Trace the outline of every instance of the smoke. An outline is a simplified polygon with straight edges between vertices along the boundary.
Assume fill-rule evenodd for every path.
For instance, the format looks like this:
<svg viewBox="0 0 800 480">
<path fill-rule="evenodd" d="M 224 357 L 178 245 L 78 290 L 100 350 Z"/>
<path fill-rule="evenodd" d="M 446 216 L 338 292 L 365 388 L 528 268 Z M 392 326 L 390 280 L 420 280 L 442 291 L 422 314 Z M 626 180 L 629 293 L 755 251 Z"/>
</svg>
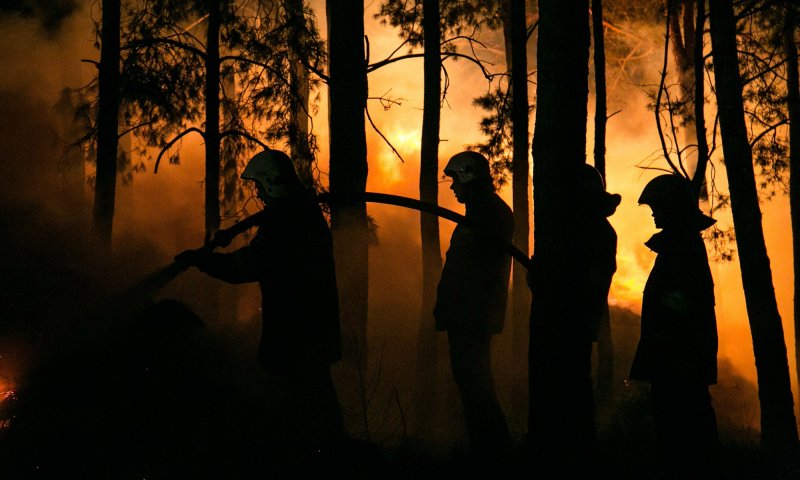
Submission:
<svg viewBox="0 0 800 480">
<path fill-rule="evenodd" d="M 39 24 L 45 35 L 52 35 L 58 32 L 67 18 L 76 12 L 79 8 L 79 3 L 75 0 L 6 0 L 0 7 L 0 17 L 7 15 L 36 20 Z"/>
<path fill-rule="evenodd" d="M 0 299 L 6 316 L 0 327 L 0 380 L 12 385 L 21 381 L 42 346 L 74 327 L 71 322 L 145 275 L 168 263 L 180 250 L 199 247 L 203 238 L 203 160 L 200 139 L 186 136 L 179 165 L 164 165 L 156 176 L 148 163 L 146 172 L 135 175 L 131 185 L 118 185 L 113 264 L 99 258 L 88 230 L 92 196 L 84 180 L 92 165 L 79 162 L 79 188 L 60 166 L 64 158 L 63 129 L 53 109 L 64 87 L 76 88 L 93 76 L 93 68 L 80 59 L 97 57 L 88 9 L 75 9 L 76 2 L 13 2 L 0 8 L 0 53 L 7 63 L 0 73 L 0 179 L 0 219 L 6 227 L 6 244 L 1 253 Z M 664 38 L 658 26 L 636 24 L 626 29 L 640 42 L 637 61 L 629 60 L 627 71 L 609 69 L 609 80 L 614 82 L 609 111 L 608 136 L 608 190 L 624 197 L 616 214 L 609 219 L 619 234 L 618 269 L 610 295 L 625 322 L 618 352 L 625 352 L 638 336 L 636 319 L 644 283 L 655 256 L 642 245 L 655 230 L 648 209 L 636 203 L 640 190 L 655 173 L 637 167 L 659 150 L 653 114 L 647 107 L 646 85 L 653 85 L 660 67 L 658 43 Z M 381 360 L 381 406 L 398 415 L 398 408 L 410 409 L 421 301 L 421 267 L 418 212 L 369 204 L 368 211 L 378 224 L 378 244 L 370 250 L 370 356 Z M 401 102 L 385 111 L 375 99 L 369 102 L 372 119 L 402 156 L 402 161 L 368 125 L 369 190 L 418 198 L 419 146 L 422 111 L 422 60 L 395 63 L 370 75 L 370 95 L 385 95 Z M 260 299 L 257 285 L 226 286 L 190 269 L 158 294 L 159 299 L 177 299 L 198 315 L 209 331 L 241 365 L 255 365 Z M 744 388 L 755 382 L 755 371 L 738 264 L 712 265 L 716 282 L 720 339 L 720 389 L 734 379 Z M 481 113 L 471 103 L 474 97 L 485 92 L 483 75 L 470 62 L 449 62 L 450 88 L 442 112 L 440 166 L 453 154 L 482 139 L 478 124 Z M 788 208 L 784 199 L 777 199 L 764 208 L 768 247 L 774 259 L 790 259 L 790 236 L 785 228 Z M 791 261 L 773 261 L 776 289 L 788 340 L 791 336 Z M 395 33 L 369 23 L 372 60 L 381 59 L 398 44 Z M 319 136 L 321 169 L 327 171 L 327 97 L 323 90 L 314 127 Z M 439 188 L 439 204 L 462 213 L 448 188 Z M 445 252 L 454 225 L 448 221 L 441 221 L 441 251 Z M 445 366 L 440 371 L 445 390 L 455 392 Z M 618 372 L 624 372 L 629 366 L 623 354 L 619 359 Z M 511 191 L 508 186 L 499 193 L 510 204 Z M 25 5 L 33 17 L 19 16 Z M 317 14 L 324 28 L 324 7 Z M 394 401 L 393 390 L 397 390 L 400 407 Z M 590 97 L 590 133 L 593 102 Z M 509 331 L 498 341 L 507 342 Z"/>
</svg>

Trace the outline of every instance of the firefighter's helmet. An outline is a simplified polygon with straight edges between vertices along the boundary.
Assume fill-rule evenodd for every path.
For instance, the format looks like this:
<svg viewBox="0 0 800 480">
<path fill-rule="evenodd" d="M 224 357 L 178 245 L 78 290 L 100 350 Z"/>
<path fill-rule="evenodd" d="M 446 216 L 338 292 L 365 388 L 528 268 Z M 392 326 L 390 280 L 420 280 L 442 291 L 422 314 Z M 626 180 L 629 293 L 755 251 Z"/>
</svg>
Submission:
<svg viewBox="0 0 800 480">
<path fill-rule="evenodd" d="M 444 169 L 444 175 L 457 178 L 460 183 L 464 184 L 469 183 L 477 179 L 491 180 L 491 174 L 488 160 L 481 153 L 470 151 L 464 151 L 451 157 Z"/>
<path fill-rule="evenodd" d="M 621 195 L 607 192 L 605 182 L 599 171 L 593 166 L 589 164 L 583 164 L 581 168 L 580 179 L 580 186 L 581 190 L 579 196 L 585 204 L 584 207 L 588 208 L 592 211 L 600 211 L 605 216 L 609 216 L 613 214 L 621 201 Z"/>
<path fill-rule="evenodd" d="M 654 209 L 658 209 L 670 215 L 674 220 L 683 223 L 689 222 L 701 229 L 707 228 L 714 224 L 716 220 L 703 214 L 698 207 L 698 199 L 694 194 L 691 182 L 684 177 L 676 174 L 665 174 L 653 178 L 644 188 L 637 203 L 647 205 Z"/>
<path fill-rule="evenodd" d="M 271 198 L 280 198 L 289 194 L 297 188 L 300 184 L 291 159 L 282 151 L 270 149 L 266 149 L 251 158 L 241 175 L 242 179 L 255 181 L 259 184 L 267 196 Z"/>
</svg>

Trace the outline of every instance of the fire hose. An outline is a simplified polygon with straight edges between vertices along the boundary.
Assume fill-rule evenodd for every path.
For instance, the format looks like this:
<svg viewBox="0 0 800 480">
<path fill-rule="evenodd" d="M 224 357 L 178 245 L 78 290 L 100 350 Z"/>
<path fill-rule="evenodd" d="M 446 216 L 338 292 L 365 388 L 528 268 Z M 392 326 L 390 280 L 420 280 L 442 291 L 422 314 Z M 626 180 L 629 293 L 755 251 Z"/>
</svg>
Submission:
<svg viewBox="0 0 800 480">
<path fill-rule="evenodd" d="M 318 202 L 333 205 L 343 205 L 367 202 L 397 206 L 435 215 L 458 224 L 464 225 L 488 239 L 501 245 L 505 251 L 530 271 L 532 263 L 530 258 L 512 243 L 461 214 L 437 205 L 406 197 L 391 194 L 372 192 L 362 192 L 342 194 L 326 192 L 315 196 Z M 257 226 L 267 212 L 263 210 L 245 218 L 228 228 L 221 230 L 215 234 L 211 240 L 197 250 L 210 252 L 217 248 L 227 247 L 235 237 L 253 227 Z M 152 273 L 130 288 L 127 292 L 132 294 L 137 293 L 141 295 L 159 290 L 188 267 L 174 262 Z"/>
<path fill-rule="evenodd" d="M 391 194 L 371 192 L 361 192 L 363 193 L 341 194 L 324 193 L 316 196 L 319 203 L 336 204 L 358 203 L 363 202 L 376 203 L 403 207 L 438 216 L 458 224 L 462 224 L 496 242 L 501 244 L 507 252 L 527 269 L 530 269 L 531 262 L 530 258 L 513 244 L 502 238 L 494 232 L 490 231 L 461 214 L 437 205 L 406 197 Z M 266 212 L 262 211 L 246 218 L 225 230 L 221 230 L 204 249 L 209 247 L 213 249 L 219 246 L 227 246 L 233 238 L 250 228 L 257 225 L 260 219 Z"/>
</svg>

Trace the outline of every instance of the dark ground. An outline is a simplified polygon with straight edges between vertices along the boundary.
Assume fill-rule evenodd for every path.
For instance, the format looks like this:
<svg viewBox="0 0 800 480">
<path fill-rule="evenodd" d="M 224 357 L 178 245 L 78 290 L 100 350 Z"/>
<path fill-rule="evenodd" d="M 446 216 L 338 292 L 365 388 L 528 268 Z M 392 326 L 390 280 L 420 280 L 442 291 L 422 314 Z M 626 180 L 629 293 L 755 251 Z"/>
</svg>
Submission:
<svg viewBox="0 0 800 480">
<path fill-rule="evenodd" d="M 294 450 L 272 432 L 277 431 L 275 420 L 265 415 L 263 406 L 270 401 L 269 392 L 252 372 L 243 372 L 230 351 L 212 336 L 199 317 L 181 302 L 164 300 L 131 309 L 114 328 L 99 328 L 91 320 L 81 329 L 51 340 L 47 355 L 38 360 L 12 398 L 6 399 L 0 412 L 9 421 L 0 432 L 0 479 L 30 479 L 86 478 L 91 479 L 332 478 L 440 479 L 485 478 L 608 478 L 623 479 L 668 478 L 656 466 L 646 410 L 646 399 L 641 390 L 631 389 L 620 400 L 620 409 L 602 426 L 596 458 L 578 457 L 538 471 L 532 455 L 521 439 L 506 461 L 488 468 L 457 448 L 430 450 L 410 438 L 384 445 L 352 440 L 313 450 Z M 787 480 L 800 478 L 800 464 L 765 453 L 755 446 L 753 432 L 739 432 L 738 440 L 726 440 L 716 472 L 701 478 Z"/>
</svg>

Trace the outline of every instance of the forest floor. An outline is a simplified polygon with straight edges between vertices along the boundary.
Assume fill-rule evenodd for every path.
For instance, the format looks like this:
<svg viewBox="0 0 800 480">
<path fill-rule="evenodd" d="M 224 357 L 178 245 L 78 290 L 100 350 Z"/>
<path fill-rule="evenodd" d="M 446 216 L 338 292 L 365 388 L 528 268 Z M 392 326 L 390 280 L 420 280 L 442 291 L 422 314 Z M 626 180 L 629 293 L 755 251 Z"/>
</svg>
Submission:
<svg viewBox="0 0 800 480">
<path fill-rule="evenodd" d="M 800 480 L 800 450 L 790 455 L 770 454 L 754 446 L 723 444 L 719 459 L 711 470 L 702 473 L 696 472 L 672 473 L 659 465 L 653 454 L 652 445 L 607 438 L 599 440 L 596 457 L 592 459 L 585 458 L 561 465 L 551 465 L 545 468 L 538 467 L 532 463 L 529 449 L 522 443 L 518 444 L 515 452 L 505 464 L 488 466 L 478 464 L 459 451 L 454 451 L 449 455 L 431 456 L 421 452 L 414 453 L 407 451 L 390 453 L 378 462 L 372 461 L 355 461 L 355 465 L 367 467 L 352 473 L 361 478 L 382 478 L 402 480 L 421 479 L 470 479 L 474 478 L 497 479 L 594 479 L 603 478 L 626 480 L 655 479 L 676 480 L 680 479 L 779 480 Z"/>
<path fill-rule="evenodd" d="M 429 479 L 555 479 L 610 478 L 622 480 L 689 478 L 693 476 L 669 477 L 655 459 L 652 428 L 648 421 L 648 400 L 641 389 L 617 379 L 613 404 L 600 416 L 597 455 L 540 468 L 521 439 L 519 418 L 514 418 L 516 445 L 507 460 L 486 467 L 465 453 L 458 401 L 443 404 L 437 412 L 449 435 L 429 442 L 400 433 L 383 442 L 357 440 L 296 456 L 280 448 L 280 440 L 267 441 L 270 429 L 262 411 L 269 393 L 258 389 L 258 374 L 250 371 L 252 346 L 239 343 L 251 330 L 230 342 L 221 342 L 215 330 L 203 327 L 195 314 L 180 302 L 168 301 L 133 309 L 125 317 L 97 318 L 80 328 L 63 329 L 69 333 L 55 335 L 31 357 L 36 359 L 21 379 L 14 404 L 0 402 L 0 480 L 79 478 L 105 480 L 159 480 L 325 478 L 409 480 Z M 800 452 L 781 457 L 758 448 L 758 432 L 745 426 L 759 415 L 741 399 L 755 396 L 730 375 L 713 392 L 720 423 L 722 450 L 713 472 L 702 475 L 702 479 L 759 480 L 800 480 Z M 10 347 L 41 343 L 41 330 L 33 321 L 18 333 L 0 332 L 0 352 L 11 352 Z M 636 329 L 636 319 L 617 314 L 617 330 Z M 630 354 L 620 340 L 617 351 L 623 365 Z M 52 279 L 62 290 L 76 282 Z M 69 305 L 72 297 L 65 291 L 61 303 Z M 61 319 L 64 310 L 54 310 L 49 316 Z M 392 394 L 394 384 L 382 388 Z"/>
</svg>

